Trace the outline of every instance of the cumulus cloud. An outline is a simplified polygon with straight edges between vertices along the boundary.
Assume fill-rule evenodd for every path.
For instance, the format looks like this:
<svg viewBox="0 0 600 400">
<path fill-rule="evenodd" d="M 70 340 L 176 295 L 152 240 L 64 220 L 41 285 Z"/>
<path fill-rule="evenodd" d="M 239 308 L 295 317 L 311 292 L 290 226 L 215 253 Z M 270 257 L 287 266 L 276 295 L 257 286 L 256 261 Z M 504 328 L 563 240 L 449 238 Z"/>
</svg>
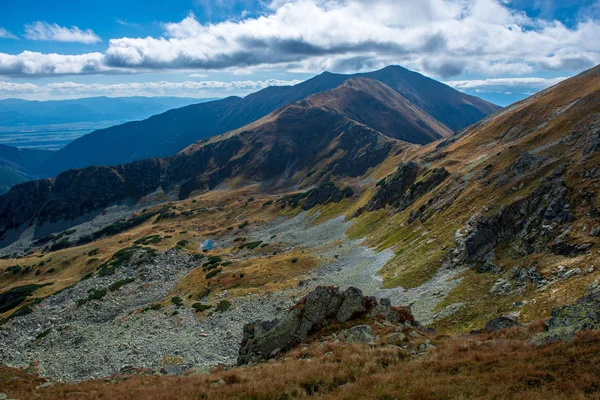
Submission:
<svg viewBox="0 0 600 400">
<path fill-rule="evenodd" d="M 0 39 L 16 39 L 17 37 L 13 34 L 4 28 L 1 28 L 0 26 Z"/>
<path fill-rule="evenodd" d="M 157 38 L 129 38 L 111 39 L 106 55 L 107 65 L 125 68 L 188 68 L 215 69 L 269 65 L 278 65 L 313 72 L 324 69 L 343 70 L 345 66 L 355 70 L 367 65 L 397 63 L 444 78 L 460 75 L 464 72 L 492 74 L 511 73 L 528 73 L 535 69 L 582 69 L 600 61 L 600 45 L 593 37 L 600 37 L 600 23 L 596 21 L 583 21 L 572 30 L 557 21 L 534 20 L 508 7 L 504 2 L 495 0 L 425 0 L 417 2 L 410 0 L 299 0 L 290 2 L 275 1 L 270 4 L 272 13 L 256 18 L 202 25 L 192 14 L 180 22 L 164 24 L 164 36 Z"/>
<path fill-rule="evenodd" d="M 31 75 L 35 76 L 50 75 L 87 74 L 105 72 L 109 69 L 103 65 L 104 55 L 101 53 L 90 53 L 79 55 L 74 55 L 46 54 L 28 51 L 25 51 L 17 55 L 13 55 L 0 53 L 0 75 Z"/>
<path fill-rule="evenodd" d="M 268 80 L 251 80 L 224 82 L 220 81 L 195 81 L 173 82 L 162 81 L 154 82 L 133 82 L 113 84 L 87 84 L 71 82 L 59 82 L 42 85 L 30 83 L 19 83 L 0 81 L 0 97 L 9 97 L 19 95 L 26 97 L 31 94 L 38 96 L 59 98 L 66 94 L 70 97 L 79 97 L 105 95 L 110 96 L 157 95 L 171 95 L 195 97 L 209 97 L 205 94 L 213 96 L 227 94 L 244 94 L 271 86 L 293 85 L 301 82 L 296 80 L 281 80 L 272 79 Z"/>
<path fill-rule="evenodd" d="M 70 28 L 48 23 L 46 22 L 38 21 L 31 24 L 25 25 L 25 29 L 24 38 L 31 40 L 67 42 L 75 42 L 87 44 L 91 44 L 101 42 L 101 38 L 90 29 L 84 30 L 80 30 L 76 25 Z"/>
<path fill-rule="evenodd" d="M 202 24 L 191 14 L 179 22 L 163 24 L 163 34 L 157 37 L 113 38 L 100 58 L 95 55 L 81 55 L 79 61 L 86 64 L 91 57 L 95 65 L 71 69 L 78 73 L 137 72 L 152 70 L 229 70 L 283 69 L 296 72 L 318 72 L 324 70 L 351 72 L 397 64 L 447 80 L 465 73 L 489 76 L 523 75 L 542 70 L 580 70 L 600 63 L 600 21 L 596 19 L 583 19 L 571 29 L 560 22 L 532 18 L 510 7 L 510 2 L 497 0 L 272 0 L 262 16 Z M 0 74 L 54 74 L 62 68 L 36 67 L 2 69 L 0 57 Z M 54 57 L 55 63 L 64 64 L 60 57 Z M 48 57 L 40 57 L 40 63 L 48 61 Z"/>
</svg>

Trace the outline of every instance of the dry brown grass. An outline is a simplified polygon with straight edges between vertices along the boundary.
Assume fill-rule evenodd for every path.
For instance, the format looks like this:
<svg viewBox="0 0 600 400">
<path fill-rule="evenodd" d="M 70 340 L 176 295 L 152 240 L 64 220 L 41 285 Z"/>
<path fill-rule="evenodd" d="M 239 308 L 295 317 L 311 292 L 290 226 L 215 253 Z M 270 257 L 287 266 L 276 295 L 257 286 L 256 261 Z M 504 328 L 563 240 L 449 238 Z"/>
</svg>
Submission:
<svg viewBox="0 0 600 400">
<path fill-rule="evenodd" d="M 209 375 L 192 375 L 181 377 L 147 376 L 121 377 L 114 383 L 98 380 L 72 385 L 60 384 L 44 389 L 35 389 L 43 380 L 16 370 L 4 368 L 0 371 L 0 391 L 18 399 L 108 399 L 123 400 L 136 399 L 159 400 L 216 399 L 288 399 L 301 398 L 346 399 L 519 399 L 533 400 L 600 398 L 600 332 L 582 332 L 572 343 L 559 342 L 540 347 L 529 344 L 526 339 L 541 329 L 539 324 L 526 329 L 515 329 L 477 337 L 439 338 L 432 340 L 438 347 L 420 359 L 410 358 L 394 347 L 371 347 L 364 345 L 314 342 L 305 347 L 293 351 L 275 363 L 266 363 L 255 366 L 214 371 Z"/>
</svg>

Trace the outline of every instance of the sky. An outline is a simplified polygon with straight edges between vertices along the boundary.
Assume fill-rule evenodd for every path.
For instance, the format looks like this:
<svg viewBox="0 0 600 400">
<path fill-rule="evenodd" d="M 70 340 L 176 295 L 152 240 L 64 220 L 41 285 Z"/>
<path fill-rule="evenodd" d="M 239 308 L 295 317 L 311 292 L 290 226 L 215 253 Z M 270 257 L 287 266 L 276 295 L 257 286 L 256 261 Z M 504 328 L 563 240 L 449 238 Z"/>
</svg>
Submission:
<svg viewBox="0 0 600 400">
<path fill-rule="evenodd" d="M 209 98 L 248 94 L 270 85 L 286 85 L 298 83 L 324 71 L 347 73 L 371 71 L 390 65 L 400 65 L 446 83 L 454 88 L 502 105 L 510 104 L 600 63 L 600 0 L 228 0 L 173 0 L 167 1 L 105 0 L 70 1 L 62 0 L 2 0 L 0 11 L 0 98 L 43 100 L 99 96 L 173 96 Z"/>
</svg>

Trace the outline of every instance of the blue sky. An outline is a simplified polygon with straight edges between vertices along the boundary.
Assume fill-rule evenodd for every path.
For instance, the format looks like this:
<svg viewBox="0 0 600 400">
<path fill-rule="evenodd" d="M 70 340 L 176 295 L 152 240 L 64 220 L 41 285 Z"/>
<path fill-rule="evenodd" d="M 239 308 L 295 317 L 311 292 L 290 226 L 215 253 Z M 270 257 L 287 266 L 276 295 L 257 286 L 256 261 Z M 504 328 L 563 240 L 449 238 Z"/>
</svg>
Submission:
<svg viewBox="0 0 600 400">
<path fill-rule="evenodd" d="M 0 98 L 16 97 L 41 100 L 92 96 L 173 95 L 192 97 L 220 97 L 246 94 L 268 85 L 292 84 L 326 70 L 345 73 L 373 70 L 392 64 L 402 65 L 447 83 L 459 89 L 502 105 L 516 101 L 600 62 L 600 0 L 291 0 L 240 1 L 226 0 L 172 0 L 168 2 L 145 2 L 129 0 L 76 1 L 3 0 L 0 16 Z"/>
</svg>

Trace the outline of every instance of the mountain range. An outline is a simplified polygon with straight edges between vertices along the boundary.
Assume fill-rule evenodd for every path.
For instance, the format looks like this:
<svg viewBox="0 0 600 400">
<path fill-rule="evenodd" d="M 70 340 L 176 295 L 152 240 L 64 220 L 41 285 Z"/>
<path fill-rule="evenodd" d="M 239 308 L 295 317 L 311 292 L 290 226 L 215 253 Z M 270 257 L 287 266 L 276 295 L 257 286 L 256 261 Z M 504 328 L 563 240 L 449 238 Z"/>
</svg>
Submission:
<svg viewBox="0 0 600 400">
<path fill-rule="evenodd" d="M 33 149 L 22 149 L 10 146 L 0 145 L 0 194 L 4 194 L 14 185 L 30 180 L 35 179 L 37 173 L 41 167 L 52 155 L 53 151 Z"/>
<path fill-rule="evenodd" d="M 17 128 L 30 126 L 60 124 L 83 122 L 119 121 L 129 121 L 147 118 L 153 115 L 175 108 L 210 100 L 212 99 L 200 99 L 176 97 L 108 97 L 103 96 L 64 100 L 33 101 L 18 99 L 10 99 L 0 100 L 0 126 Z"/>
<path fill-rule="evenodd" d="M 569 374 L 575 358 L 581 371 L 595 364 L 600 330 L 598 250 L 600 245 L 600 65 L 502 110 L 432 83 L 396 66 L 363 76 L 323 74 L 296 87 L 271 88 L 243 99 L 234 98 L 173 110 L 155 117 L 169 133 L 180 132 L 190 140 L 202 129 L 188 124 L 201 119 L 216 132 L 233 123 L 227 132 L 204 137 L 165 156 L 67 170 L 54 177 L 17 184 L 0 200 L 0 358 L 28 383 L 34 374 L 76 384 L 41 387 L 38 381 L 18 393 L 81 391 L 82 387 L 123 393 L 135 381 L 153 394 L 159 384 L 170 389 L 161 398 L 173 397 L 173 387 L 187 386 L 182 398 L 238 397 L 271 389 L 257 389 L 286 376 L 265 398 L 322 396 L 355 398 L 357 382 L 376 391 L 372 398 L 396 398 L 401 392 L 392 382 L 419 379 L 418 392 L 445 399 L 449 380 L 461 388 L 473 375 L 495 384 L 477 389 L 496 399 L 535 389 L 543 399 L 552 384 L 559 399 L 572 384 L 560 374 Z M 598 393 L 593 383 L 570 393 Z M 428 387 L 432 375 L 438 377 L 435 394 Z M 459 398 L 478 394 L 454 389 Z M 133 125 L 155 128 L 150 119 Z M 476 119 L 462 130 L 456 123 Z M 251 114 L 258 117 L 235 128 Z M 496 382 L 512 382 L 507 390 Z M 127 136 L 123 126 L 113 128 Z"/>
<path fill-rule="evenodd" d="M 370 78 L 384 83 L 441 125 L 450 132 L 462 129 L 501 108 L 482 100 L 457 91 L 441 83 L 398 66 L 393 66 L 375 72 L 351 75 L 324 73 L 314 78 L 294 86 L 269 87 L 244 98 L 235 97 L 171 110 L 143 121 L 129 123 L 93 132 L 74 141 L 53 155 L 43 167 L 44 176 L 53 176 L 68 169 L 94 165 L 98 166 L 115 165 L 146 158 L 170 156 L 199 140 L 237 129 L 261 118 L 283 106 L 303 99 L 313 94 L 336 88 L 350 78 Z"/>
</svg>

